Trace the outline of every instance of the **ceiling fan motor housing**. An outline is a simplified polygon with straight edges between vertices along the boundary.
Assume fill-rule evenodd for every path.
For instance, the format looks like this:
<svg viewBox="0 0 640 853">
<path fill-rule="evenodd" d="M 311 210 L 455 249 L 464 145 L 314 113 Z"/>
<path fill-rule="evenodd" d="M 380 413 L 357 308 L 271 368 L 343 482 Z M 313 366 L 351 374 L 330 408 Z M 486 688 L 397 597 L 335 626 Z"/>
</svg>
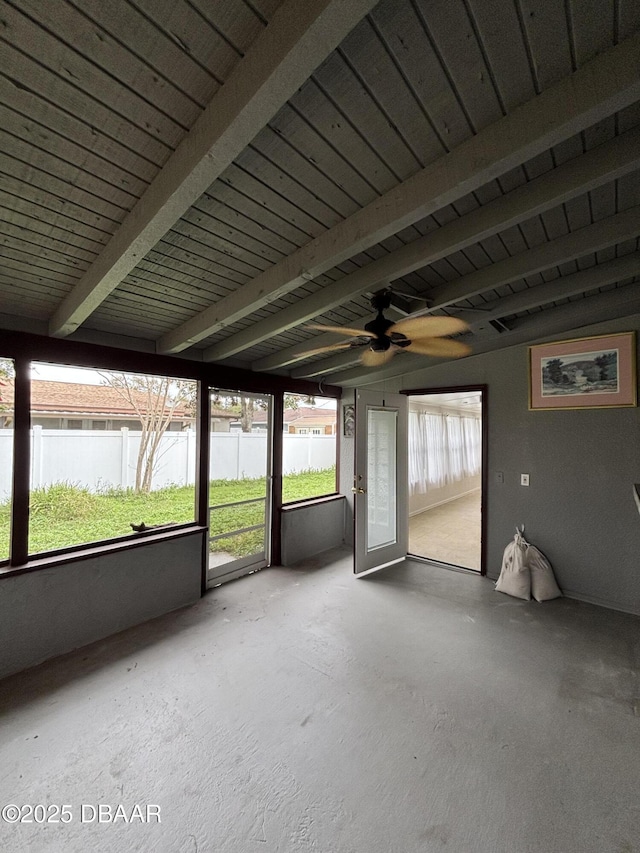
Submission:
<svg viewBox="0 0 640 853">
<path fill-rule="evenodd" d="M 394 321 L 388 319 L 383 316 L 383 311 L 391 306 L 391 302 L 392 294 L 390 290 L 384 290 L 374 294 L 371 298 L 371 303 L 373 309 L 377 311 L 377 315 L 374 319 L 365 325 L 365 330 L 376 336 L 370 343 L 369 348 L 375 352 L 383 352 L 388 350 L 392 344 L 402 347 L 409 345 L 410 342 L 405 335 L 393 332 L 391 336 L 387 335 L 388 329 L 395 325 Z"/>
<path fill-rule="evenodd" d="M 375 319 L 365 324 L 365 330 L 376 336 L 371 342 L 371 349 L 375 351 L 385 351 L 391 346 L 391 338 L 386 334 L 388 329 L 394 324 L 393 321 L 386 319 L 382 313 L 382 309 L 379 309 L 379 313 Z"/>
</svg>

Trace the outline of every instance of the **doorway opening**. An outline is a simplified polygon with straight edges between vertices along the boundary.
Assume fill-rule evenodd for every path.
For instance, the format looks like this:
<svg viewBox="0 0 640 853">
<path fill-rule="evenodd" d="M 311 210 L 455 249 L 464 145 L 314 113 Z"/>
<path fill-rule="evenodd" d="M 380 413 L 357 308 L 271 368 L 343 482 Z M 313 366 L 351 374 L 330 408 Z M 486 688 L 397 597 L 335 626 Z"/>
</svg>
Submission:
<svg viewBox="0 0 640 853">
<path fill-rule="evenodd" d="M 466 386 L 462 387 L 408 392 L 409 407 L 408 420 L 409 553 L 413 556 L 485 574 L 484 543 L 484 484 L 486 437 L 486 386 Z"/>
<path fill-rule="evenodd" d="M 234 390 L 223 390 L 210 388 L 211 399 L 209 497 L 209 548 L 207 586 L 211 587 L 266 567 L 270 561 L 272 436 L 272 396 L 267 394 L 260 395 Z"/>
</svg>

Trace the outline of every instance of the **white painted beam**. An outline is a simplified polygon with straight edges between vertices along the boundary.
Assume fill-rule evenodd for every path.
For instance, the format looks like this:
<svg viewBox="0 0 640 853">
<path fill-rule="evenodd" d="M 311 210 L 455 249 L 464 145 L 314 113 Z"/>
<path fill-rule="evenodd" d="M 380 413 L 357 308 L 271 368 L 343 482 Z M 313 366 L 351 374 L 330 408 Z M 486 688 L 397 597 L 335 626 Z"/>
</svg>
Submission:
<svg viewBox="0 0 640 853">
<path fill-rule="evenodd" d="M 640 164 L 640 129 L 634 129 L 568 162 L 522 186 L 363 267 L 293 305 L 205 350 L 205 360 L 222 360 L 332 309 L 364 291 L 380 286 L 475 243 L 489 236 L 552 208 L 591 189 L 604 184 L 637 168 Z"/>
<path fill-rule="evenodd" d="M 640 99 L 640 37 L 640 32 L 612 49 L 598 56 L 569 77 L 559 82 L 422 170 L 412 177 L 301 248 L 236 291 L 163 336 L 157 344 L 160 352 L 177 352 L 248 315 L 336 265 L 456 200 L 609 115 Z M 210 359 L 227 357 L 216 354 Z"/>
<path fill-rule="evenodd" d="M 94 263 L 50 319 L 49 334 L 59 336 L 69 335 L 91 314 L 236 157 L 375 4 L 375 0 L 286 0 L 217 93 Z"/>
</svg>

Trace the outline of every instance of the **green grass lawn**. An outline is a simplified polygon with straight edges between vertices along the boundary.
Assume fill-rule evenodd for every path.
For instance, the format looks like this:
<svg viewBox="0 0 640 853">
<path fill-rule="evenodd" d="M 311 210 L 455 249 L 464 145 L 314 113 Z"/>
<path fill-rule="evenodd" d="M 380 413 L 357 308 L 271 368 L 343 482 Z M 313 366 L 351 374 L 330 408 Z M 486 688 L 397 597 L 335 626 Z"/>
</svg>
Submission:
<svg viewBox="0 0 640 853">
<path fill-rule="evenodd" d="M 130 490 L 112 490 L 98 495 L 69 484 L 60 483 L 43 489 L 34 490 L 31 494 L 29 552 L 33 554 L 114 538 L 132 533 L 130 523 L 160 524 L 189 522 L 194 520 L 195 487 L 171 487 L 146 494 L 136 494 Z M 285 503 L 335 491 L 335 467 L 321 471 L 305 472 L 284 477 L 283 492 Z M 259 502 L 237 507 L 223 507 L 211 510 L 211 536 L 263 523 L 263 503 Z M 210 485 L 210 506 L 221 505 L 265 496 L 265 479 L 248 479 L 235 481 L 213 481 Z M 236 556 L 244 556 L 262 548 L 263 531 L 254 531 L 212 543 L 211 550 L 224 550 Z M 6 559 L 9 551 L 10 506 L 0 503 L 0 559 Z"/>
</svg>

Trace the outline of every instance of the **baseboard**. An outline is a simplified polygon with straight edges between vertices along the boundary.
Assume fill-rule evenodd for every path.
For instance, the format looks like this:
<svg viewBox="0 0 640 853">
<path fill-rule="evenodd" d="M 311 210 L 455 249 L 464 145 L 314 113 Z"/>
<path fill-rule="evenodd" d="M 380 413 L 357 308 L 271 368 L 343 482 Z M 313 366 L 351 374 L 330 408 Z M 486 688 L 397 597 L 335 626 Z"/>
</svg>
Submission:
<svg viewBox="0 0 640 853">
<path fill-rule="evenodd" d="M 570 590 L 562 589 L 563 595 L 568 598 L 591 604 L 631 615 L 640 617 L 640 609 L 631 607 L 629 605 L 600 598 L 596 596 L 590 596 Z"/>
<path fill-rule="evenodd" d="M 481 486 L 479 486 L 443 500 L 430 505 L 427 507 L 422 508 L 409 513 L 409 517 L 413 517 L 445 504 L 476 492 L 481 491 Z"/>
<path fill-rule="evenodd" d="M 612 610 L 618 612 L 640 617 L 640 608 L 634 609 L 628 605 L 617 602 L 613 602 L 596 596 L 591 596 L 578 592 L 573 591 L 568 589 L 562 588 L 563 597 L 570 599 L 579 601 Z M 492 577 L 487 575 L 488 579 L 495 583 L 498 579 L 498 575 Z"/>
</svg>

